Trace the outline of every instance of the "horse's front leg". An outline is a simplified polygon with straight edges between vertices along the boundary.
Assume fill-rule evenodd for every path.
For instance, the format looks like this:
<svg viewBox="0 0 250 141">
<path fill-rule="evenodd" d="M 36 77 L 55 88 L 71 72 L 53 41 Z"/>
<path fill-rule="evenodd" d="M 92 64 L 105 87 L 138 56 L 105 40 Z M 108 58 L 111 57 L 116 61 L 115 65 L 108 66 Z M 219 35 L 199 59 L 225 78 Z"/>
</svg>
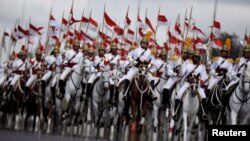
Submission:
<svg viewBox="0 0 250 141">
<path fill-rule="evenodd" d="M 231 123 L 232 125 L 236 125 L 237 123 L 237 119 L 238 113 L 233 110 L 231 110 Z"/>
</svg>

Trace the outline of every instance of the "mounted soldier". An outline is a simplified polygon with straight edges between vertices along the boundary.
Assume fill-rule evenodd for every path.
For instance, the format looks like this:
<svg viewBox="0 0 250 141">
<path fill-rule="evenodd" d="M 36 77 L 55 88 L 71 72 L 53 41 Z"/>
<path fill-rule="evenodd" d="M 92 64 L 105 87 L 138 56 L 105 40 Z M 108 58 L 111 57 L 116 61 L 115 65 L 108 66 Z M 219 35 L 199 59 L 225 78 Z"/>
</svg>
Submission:
<svg viewBox="0 0 250 141">
<path fill-rule="evenodd" d="M 51 55 L 46 56 L 45 59 L 46 72 L 43 76 L 41 80 L 42 80 L 41 86 L 43 95 L 45 95 L 46 87 L 46 85 L 48 85 L 49 80 L 52 80 L 49 86 L 50 86 L 51 93 L 53 101 L 53 103 L 55 102 L 55 98 L 56 86 L 58 79 L 59 76 L 61 71 L 62 57 L 59 53 L 59 47 L 57 46 L 56 45 L 51 53 Z"/>
<path fill-rule="evenodd" d="M 226 77 L 227 78 L 231 79 L 231 74 L 233 71 L 233 59 L 229 58 L 229 54 L 231 46 L 231 40 L 227 38 L 226 43 L 222 48 L 221 51 L 221 56 L 212 58 L 212 62 L 210 68 L 210 76 L 211 76 L 209 80 L 209 84 L 207 89 L 207 93 L 209 94 L 216 84 L 222 79 Z M 229 79 L 228 81 L 230 81 Z"/>
<path fill-rule="evenodd" d="M 30 63 L 31 71 L 32 71 L 31 75 L 26 83 L 25 88 L 25 92 L 23 93 L 27 94 L 29 90 L 30 90 L 33 83 L 38 79 L 40 78 L 43 73 L 44 69 L 43 58 L 44 49 L 41 45 L 40 47 L 38 47 L 36 52 L 35 54 L 35 58 L 31 59 L 29 63 Z"/>
<path fill-rule="evenodd" d="M 28 79 L 27 78 L 28 73 L 29 75 L 29 71 L 30 65 L 26 59 L 27 59 L 27 57 L 28 51 L 24 45 L 21 48 L 21 49 L 18 55 L 18 58 L 14 60 L 12 64 L 9 64 L 9 68 L 13 69 L 12 70 L 12 75 L 9 79 L 8 82 L 10 82 L 10 85 L 7 91 L 8 96 L 10 94 L 11 94 L 12 91 L 15 87 L 17 83 L 20 79 L 22 77 L 24 77 L 24 80 Z"/>
<path fill-rule="evenodd" d="M 193 55 L 192 58 L 192 62 L 194 63 L 190 63 L 183 67 L 183 68 L 181 71 L 180 76 L 184 78 L 185 80 L 183 85 L 177 93 L 175 103 L 175 112 L 172 119 L 177 120 L 179 115 L 180 105 L 182 105 L 182 101 L 183 95 L 189 87 L 192 82 L 193 84 L 194 79 L 197 79 L 198 81 L 198 87 L 197 89 L 198 93 L 197 93 L 201 99 L 199 99 L 200 101 L 201 106 L 204 108 L 206 101 L 206 96 L 204 90 L 202 86 L 204 82 L 208 77 L 205 66 L 202 64 L 200 64 L 200 60 L 201 58 L 199 50 L 196 50 Z M 206 113 L 203 113 L 202 119 L 205 120 L 208 118 Z"/>
<path fill-rule="evenodd" d="M 61 97 L 62 99 L 65 93 L 65 89 L 66 79 L 69 75 L 74 67 L 76 65 L 82 62 L 83 58 L 83 56 L 82 52 L 79 51 L 80 45 L 80 41 L 76 39 L 73 44 L 73 49 L 66 50 L 65 53 L 65 59 L 63 63 L 64 69 L 60 77 L 59 84 L 61 95 Z"/>
<path fill-rule="evenodd" d="M 243 56 L 241 57 L 235 58 L 237 59 L 233 62 L 235 63 L 234 66 L 234 71 L 232 79 L 226 88 L 226 90 L 229 90 L 230 87 L 238 83 L 240 79 L 240 77 L 243 72 L 247 67 L 248 66 L 250 66 L 250 39 L 249 37 L 247 44 L 243 49 Z M 231 91 L 232 91 L 235 89 L 233 88 Z"/>
</svg>

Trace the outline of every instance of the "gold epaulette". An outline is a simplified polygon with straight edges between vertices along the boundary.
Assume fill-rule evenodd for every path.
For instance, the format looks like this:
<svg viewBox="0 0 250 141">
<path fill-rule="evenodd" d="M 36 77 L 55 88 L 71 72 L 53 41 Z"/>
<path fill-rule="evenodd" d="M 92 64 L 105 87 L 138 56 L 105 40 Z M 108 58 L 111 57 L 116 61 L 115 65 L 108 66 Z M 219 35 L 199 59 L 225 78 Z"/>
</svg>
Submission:
<svg viewBox="0 0 250 141">
<path fill-rule="evenodd" d="M 218 61 L 219 57 L 213 57 L 212 60 L 212 62 Z"/>
<path fill-rule="evenodd" d="M 239 57 L 235 59 L 234 64 L 238 64 L 240 61 L 240 57 Z"/>
<path fill-rule="evenodd" d="M 231 58 L 228 58 L 227 61 L 233 64 L 234 62 L 235 61 Z"/>
</svg>

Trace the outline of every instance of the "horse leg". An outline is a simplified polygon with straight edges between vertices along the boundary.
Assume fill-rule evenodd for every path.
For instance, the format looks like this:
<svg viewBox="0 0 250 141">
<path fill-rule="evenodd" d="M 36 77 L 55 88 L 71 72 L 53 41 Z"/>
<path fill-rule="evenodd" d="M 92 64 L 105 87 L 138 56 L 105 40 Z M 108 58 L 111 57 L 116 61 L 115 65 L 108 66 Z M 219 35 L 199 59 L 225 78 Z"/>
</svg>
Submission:
<svg viewBox="0 0 250 141">
<path fill-rule="evenodd" d="M 135 127 L 136 115 L 136 102 L 133 100 L 131 100 L 131 115 L 132 115 L 131 119 L 131 123 L 130 128 L 131 132 L 134 132 L 135 131 Z"/>
<path fill-rule="evenodd" d="M 231 110 L 231 123 L 232 125 L 236 125 L 237 123 L 237 119 L 238 113 L 233 110 Z"/>
<path fill-rule="evenodd" d="M 188 125 L 187 121 L 188 123 L 187 118 L 187 113 L 185 112 L 183 112 L 183 121 L 184 131 L 183 129 L 184 134 L 183 137 L 183 141 L 188 141 L 187 136 Z"/>
</svg>

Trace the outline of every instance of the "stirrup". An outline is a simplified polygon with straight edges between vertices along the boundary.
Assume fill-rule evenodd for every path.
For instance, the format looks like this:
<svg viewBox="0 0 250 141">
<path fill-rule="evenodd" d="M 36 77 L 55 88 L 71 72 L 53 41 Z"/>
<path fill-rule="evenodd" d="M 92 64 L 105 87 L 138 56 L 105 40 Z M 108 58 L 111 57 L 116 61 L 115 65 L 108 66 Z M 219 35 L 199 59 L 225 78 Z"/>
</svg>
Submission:
<svg viewBox="0 0 250 141">
<path fill-rule="evenodd" d="M 178 120 L 178 116 L 175 112 L 173 116 L 174 117 L 172 117 L 174 121 L 177 121 Z"/>
<path fill-rule="evenodd" d="M 218 109 L 222 109 L 223 107 L 223 105 L 219 104 L 218 106 L 217 104 L 215 108 Z"/>
<path fill-rule="evenodd" d="M 208 116 L 205 112 L 202 116 L 202 120 L 208 120 Z"/>
</svg>

